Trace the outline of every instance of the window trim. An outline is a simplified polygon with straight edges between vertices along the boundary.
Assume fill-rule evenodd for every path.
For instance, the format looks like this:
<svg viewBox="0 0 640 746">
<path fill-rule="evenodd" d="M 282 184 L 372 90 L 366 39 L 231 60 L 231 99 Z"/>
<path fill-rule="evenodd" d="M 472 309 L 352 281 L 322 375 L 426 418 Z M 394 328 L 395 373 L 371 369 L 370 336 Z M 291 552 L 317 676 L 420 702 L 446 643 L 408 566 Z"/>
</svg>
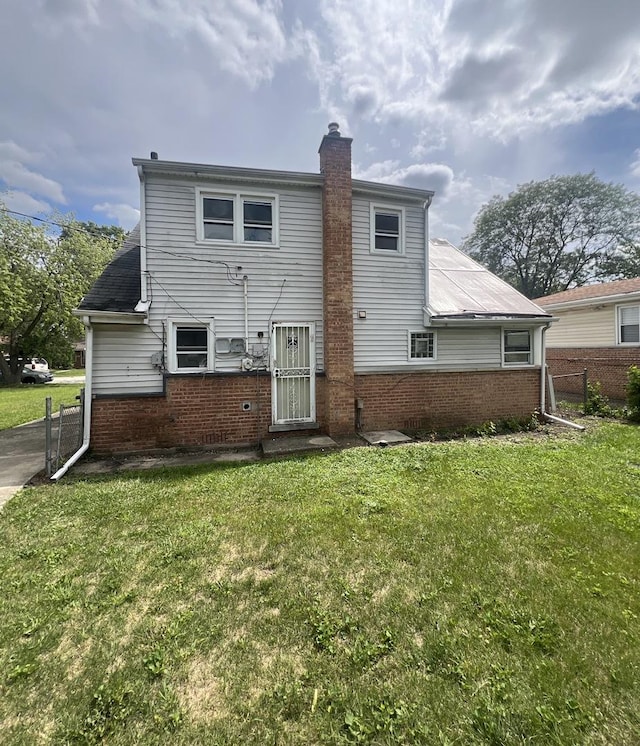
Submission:
<svg viewBox="0 0 640 746">
<path fill-rule="evenodd" d="M 531 367 L 535 366 L 534 335 L 534 330 L 529 327 L 501 327 L 501 363 L 502 367 L 511 368 L 518 368 Z M 505 359 L 506 352 L 505 335 L 509 332 L 519 333 L 526 332 L 529 337 L 529 352 L 528 350 L 529 360 L 526 362 L 507 362 Z"/>
<path fill-rule="evenodd" d="M 621 320 L 622 310 L 628 308 L 638 308 L 639 322 L 639 328 L 640 326 L 640 303 L 629 303 L 616 305 L 615 310 L 616 336 L 616 345 L 624 347 L 636 347 L 640 346 L 640 342 L 622 342 L 622 328 Z M 639 337 L 640 335 L 640 327 L 639 329 Z"/>
<path fill-rule="evenodd" d="M 405 254 L 405 208 L 402 206 L 398 206 L 380 203 L 370 203 L 370 253 L 379 255 L 390 256 L 401 256 Z M 375 225 L 375 221 L 376 213 L 398 214 L 399 220 L 398 249 L 396 250 L 380 249 L 376 248 L 375 243 L 376 234 Z"/>
<path fill-rule="evenodd" d="M 407 332 L 407 358 L 410 363 L 417 364 L 429 364 L 437 360 L 437 334 L 436 330 L 428 329 L 423 329 L 415 330 L 409 329 Z M 433 355 L 430 357 L 412 357 L 412 335 L 427 334 L 432 335 L 433 341 Z"/>
<path fill-rule="evenodd" d="M 191 317 L 171 317 L 167 319 L 168 331 L 168 371 L 173 374 L 194 373 L 206 373 L 215 371 L 215 343 L 214 318 L 204 319 L 199 319 Z M 181 327 L 201 327 L 207 329 L 207 364 L 206 368 L 199 367 L 183 368 L 178 368 L 177 343 L 177 330 Z"/>
<path fill-rule="evenodd" d="M 214 189 L 196 187 L 196 243 L 204 245 L 212 245 L 242 247 L 279 248 L 279 195 L 275 193 L 255 191 Z M 204 213 L 203 202 L 204 198 L 233 200 L 233 240 L 224 239 L 204 238 Z M 244 205 L 245 201 L 252 202 L 272 203 L 272 238 L 271 242 L 255 241 L 244 241 Z"/>
</svg>

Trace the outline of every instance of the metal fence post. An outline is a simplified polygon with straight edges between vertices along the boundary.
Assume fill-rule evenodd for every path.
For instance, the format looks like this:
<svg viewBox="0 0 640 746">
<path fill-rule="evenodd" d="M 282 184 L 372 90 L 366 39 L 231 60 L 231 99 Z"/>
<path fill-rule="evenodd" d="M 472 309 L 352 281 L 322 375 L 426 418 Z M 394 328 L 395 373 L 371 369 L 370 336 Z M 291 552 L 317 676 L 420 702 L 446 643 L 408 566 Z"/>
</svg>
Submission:
<svg viewBox="0 0 640 746">
<path fill-rule="evenodd" d="M 583 375 L 583 395 L 584 411 L 586 415 L 588 404 L 588 385 L 587 368 L 584 368 Z"/>
<path fill-rule="evenodd" d="M 45 404 L 45 468 L 47 477 L 50 477 L 52 473 L 52 455 L 51 451 L 52 447 L 52 397 L 46 397 Z"/>
</svg>

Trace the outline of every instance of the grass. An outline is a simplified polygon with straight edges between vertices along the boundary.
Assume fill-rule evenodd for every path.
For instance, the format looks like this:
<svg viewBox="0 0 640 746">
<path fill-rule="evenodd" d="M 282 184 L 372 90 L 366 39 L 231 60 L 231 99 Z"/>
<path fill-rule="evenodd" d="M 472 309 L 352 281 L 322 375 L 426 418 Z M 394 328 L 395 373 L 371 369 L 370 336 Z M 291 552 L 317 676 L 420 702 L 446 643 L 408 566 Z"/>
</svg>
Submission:
<svg viewBox="0 0 640 746">
<path fill-rule="evenodd" d="M 54 412 L 58 410 L 61 403 L 70 404 L 75 403 L 75 397 L 80 394 L 81 386 L 77 384 L 45 385 L 24 384 L 13 387 L 0 387 L 0 430 L 10 428 L 45 416 L 45 400 L 48 395 L 52 398 L 52 408 Z"/>
<path fill-rule="evenodd" d="M 62 370 L 57 370 L 53 372 L 54 378 L 61 378 L 81 376 L 85 376 L 85 369 L 66 369 Z"/>
<path fill-rule="evenodd" d="M 636 744 L 640 730 L 640 500 L 640 428 L 605 422 L 583 434 L 569 433 L 563 439 L 526 436 L 381 449 L 355 449 L 306 459 L 131 473 L 23 490 L 0 513 L 0 733 L 11 744 L 471 744 Z"/>
</svg>

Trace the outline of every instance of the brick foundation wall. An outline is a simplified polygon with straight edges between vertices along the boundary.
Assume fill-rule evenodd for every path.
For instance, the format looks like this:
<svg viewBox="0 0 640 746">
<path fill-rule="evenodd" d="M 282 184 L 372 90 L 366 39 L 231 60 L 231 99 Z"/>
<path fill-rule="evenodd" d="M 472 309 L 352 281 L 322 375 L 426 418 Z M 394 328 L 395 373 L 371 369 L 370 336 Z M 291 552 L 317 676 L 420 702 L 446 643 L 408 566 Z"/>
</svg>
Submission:
<svg viewBox="0 0 640 746">
<path fill-rule="evenodd" d="M 158 448 L 253 444 L 270 435 L 267 429 L 271 423 L 271 379 L 269 375 L 250 374 L 227 376 L 176 376 L 167 378 L 166 395 L 140 397 L 98 398 L 92 401 L 92 423 L 91 450 L 98 454 L 111 454 L 147 450 Z M 320 424 L 324 399 L 324 379 L 316 378 L 316 397 Z M 243 402 L 250 402 L 252 410 L 244 412 L 242 408 Z"/>
<path fill-rule="evenodd" d="M 581 373 L 586 367 L 588 380 L 602 383 L 602 393 L 613 399 L 622 400 L 626 398 L 625 386 L 627 381 L 627 370 L 632 365 L 640 365 L 640 347 L 612 347 L 610 348 L 547 348 L 546 355 L 550 373 L 555 376 L 571 373 Z M 582 394 L 582 377 L 554 379 L 554 387 L 557 393 Z"/>
<path fill-rule="evenodd" d="M 148 450 L 156 448 L 254 444 L 266 437 L 275 437 L 267 431 L 271 421 L 271 380 L 269 375 L 236 375 L 232 376 L 177 376 L 167 378 L 167 395 L 140 397 L 98 398 L 92 401 L 92 426 L 91 449 L 96 454 L 105 455 Z M 539 369 L 513 371 L 459 372 L 442 372 L 432 371 L 403 374 L 356 375 L 349 398 L 350 418 L 355 421 L 355 397 L 363 400 L 363 430 L 389 429 L 413 430 L 457 426 L 531 415 L 539 407 Z M 322 413 L 326 408 L 326 380 L 321 376 L 316 379 L 318 421 L 323 432 L 329 429 Z M 242 411 L 242 403 L 251 402 L 251 411 Z"/>
<path fill-rule="evenodd" d="M 514 418 L 528 417 L 540 406 L 540 369 L 473 372 L 444 372 L 432 371 L 407 374 L 395 374 L 355 375 L 356 397 L 363 399 L 363 430 L 395 429 L 412 430 L 448 427 Z"/>
</svg>

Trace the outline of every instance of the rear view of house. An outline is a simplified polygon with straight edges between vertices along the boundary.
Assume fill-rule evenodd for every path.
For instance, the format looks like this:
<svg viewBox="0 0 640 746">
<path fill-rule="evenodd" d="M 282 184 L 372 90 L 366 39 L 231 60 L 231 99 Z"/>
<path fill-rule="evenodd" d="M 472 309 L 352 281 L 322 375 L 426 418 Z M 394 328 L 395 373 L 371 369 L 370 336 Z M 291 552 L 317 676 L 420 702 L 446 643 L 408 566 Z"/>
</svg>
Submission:
<svg viewBox="0 0 640 746">
<path fill-rule="evenodd" d="M 547 335 L 547 360 L 550 372 L 558 376 L 582 371 L 586 367 L 590 381 L 600 381 L 604 394 L 615 399 L 624 399 L 628 368 L 632 365 L 640 365 L 640 277 L 576 288 L 537 299 L 536 303 L 559 319 Z M 578 378 L 557 378 L 555 385 L 558 391 L 570 393 L 580 392 L 581 383 Z"/>
<path fill-rule="evenodd" d="M 217 166 L 134 158 L 140 179 L 141 221 L 77 310 L 87 328 L 87 384 L 90 389 L 92 449 L 100 453 L 178 446 L 254 443 L 269 435 L 300 430 L 339 435 L 362 429 L 421 429 L 527 416 L 540 406 L 543 330 L 552 317 L 447 242 L 428 238 L 428 214 L 433 192 L 351 179 L 351 142 L 332 123 L 320 146 L 320 173 L 303 173 Z"/>
</svg>

